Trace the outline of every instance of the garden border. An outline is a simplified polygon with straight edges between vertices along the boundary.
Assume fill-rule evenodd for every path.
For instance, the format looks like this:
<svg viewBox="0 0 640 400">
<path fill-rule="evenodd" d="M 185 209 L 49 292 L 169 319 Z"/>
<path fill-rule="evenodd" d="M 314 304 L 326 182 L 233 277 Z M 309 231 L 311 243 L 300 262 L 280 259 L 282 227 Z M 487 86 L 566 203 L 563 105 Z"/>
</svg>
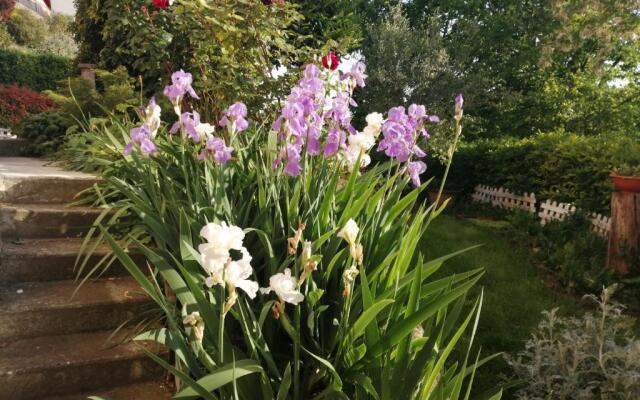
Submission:
<svg viewBox="0 0 640 400">
<path fill-rule="evenodd" d="M 472 196 L 473 201 L 483 203 L 489 203 L 496 207 L 510 210 L 517 209 L 523 210 L 533 214 L 539 209 L 538 215 L 542 226 L 552 221 L 562 221 L 569 215 L 574 213 L 577 209 L 573 204 L 554 201 L 548 199 L 543 202 L 539 202 L 536 208 L 536 197 L 534 193 L 524 193 L 524 195 L 518 195 L 509 190 L 500 187 L 496 188 L 485 185 L 477 185 Z M 603 237 L 608 237 L 611 230 L 611 217 L 596 213 L 590 213 L 589 217 L 592 227 L 593 232 Z"/>
</svg>

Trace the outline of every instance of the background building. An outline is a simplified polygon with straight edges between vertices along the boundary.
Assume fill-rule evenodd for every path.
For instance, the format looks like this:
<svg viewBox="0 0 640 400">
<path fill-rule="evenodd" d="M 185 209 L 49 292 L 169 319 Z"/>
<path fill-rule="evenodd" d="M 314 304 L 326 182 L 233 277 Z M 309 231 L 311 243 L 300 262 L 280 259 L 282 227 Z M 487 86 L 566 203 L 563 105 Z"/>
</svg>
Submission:
<svg viewBox="0 0 640 400">
<path fill-rule="evenodd" d="M 16 7 L 20 7 L 31 11 L 35 14 L 41 17 L 47 17 L 51 15 L 51 0 L 17 0 Z"/>
</svg>

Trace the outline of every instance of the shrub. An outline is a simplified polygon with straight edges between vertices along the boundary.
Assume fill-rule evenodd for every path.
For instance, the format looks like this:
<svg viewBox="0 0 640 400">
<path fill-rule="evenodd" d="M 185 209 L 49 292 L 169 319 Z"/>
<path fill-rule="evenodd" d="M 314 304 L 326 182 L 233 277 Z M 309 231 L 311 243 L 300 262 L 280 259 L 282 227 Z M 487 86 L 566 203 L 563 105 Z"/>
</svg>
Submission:
<svg viewBox="0 0 640 400">
<path fill-rule="evenodd" d="M 14 42 L 12 37 L 7 30 L 5 24 L 0 24 L 0 48 L 4 48 L 9 47 L 15 45 L 15 42 Z"/>
<path fill-rule="evenodd" d="M 275 78 L 270 73 L 274 67 L 282 65 L 300 65 L 303 54 L 295 45 L 303 38 L 289 30 L 302 17 L 289 2 L 275 2 L 269 6 L 260 1 L 177 2 L 164 10 L 154 6 L 147 0 L 99 2 L 88 0 L 76 0 L 76 38 L 81 48 L 81 61 L 92 61 L 104 68 L 109 69 L 124 65 L 132 76 L 141 76 L 149 93 L 162 82 L 167 82 L 171 72 L 182 69 L 200 72 L 201 77 L 195 85 L 201 96 L 200 109 L 207 113 L 217 113 L 233 100 L 244 100 L 250 107 L 256 102 L 261 102 L 269 96 L 281 96 L 289 83 L 290 71 L 281 78 Z"/>
<path fill-rule="evenodd" d="M 546 399 L 551 398 L 559 400 L 624 399 L 640 399 L 640 341 L 634 338 L 633 329 L 634 321 L 622 315 L 623 307 L 611 300 L 616 287 L 610 287 L 603 290 L 599 299 L 592 295 L 586 297 L 596 303 L 597 309 L 595 313 L 588 312 L 581 318 L 562 318 L 557 315 L 558 309 L 543 312 L 544 318 L 537 330 L 526 344 L 526 350 L 513 357 L 507 357 L 509 364 L 513 367 L 516 377 L 522 380 L 523 386 L 516 394 L 517 399 Z"/>
<path fill-rule="evenodd" d="M 124 112 L 139 101 L 135 93 L 134 80 L 128 74 L 124 67 L 118 67 L 112 71 L 96 70 L 96 84 L 95 89 L 89 81 L 81 77 L 76 77 L 58 82 L 60 89 L 55 92 L 50 91 L 44 92 L 67 113 L 80 120 L 104 116 L 111 112 Z"/>
<path fill-rule="evenodd" d="M 71 75 L 74 70 L 71 59 L 53 54 L 37 54 L 9 49 L 0 49 L 0 84 L 16 84 L 22 86 L 26 86 L 38 91 L 57 88 L 57 82 Z"/>
<path fill-rule="evenodd" d="M 57 151 L 64 142 L 67 131 L 73 126 L 75 126 L 75 121 L 65 113 L 57 112 L 46 112 L 38 114 L 32 115 L 22 120 L 15 129 L 14 132 L 18 137 L 27 139 L 27 143 L 22 149 L 22 154 L 28 156 L 33 156 L 37 157 L 49 155 Z"/>
<path fill-rule="evenodd" d="M 16 9 L 10 16 L 7 22 L 7 28 L 16 43 L 23 46 L 34 48 L 44 40 L 47 35 L 47 26 L 44 20 L 35 16 L 29 11 L 22 9 Z"/>
<path fill-rule="evenodd" d="M 434 279 L 446 257 L 425 262 L 419 245 L 431 220 L 441 211 L 421 203 L 418 197 L 427 185 L 419 183 L 421 153 L 414 148 L 426 140 L 419 133 L 429 118 L 417 107 L 390 110 L 389 128 L 401 126 L 412 137 L 398 147 L 411 149 L 409 161 L 402 158 L 361 170 L 369 162 L 368 152 L 381 137 L 383 115 L 370 117 L 366 131 L 357 134 L 348 119 L 350 99 L 358 81 L 362 87 L 362 64 L 340 81 L 337 72 L 308 65 L 273 126 L 247 121 L 247 107 L 237 102 L 216 118 L 218 131 L 194 111 L 183 113 L 183 96 L 194 96 L 189 75 L 176 72 L 165 92 L 173 98 L 174 111 L 181 119 L 169 130 L 160 120 L 161 109 L 153 100 L 141 113 L 140 125 L 116 121 L 85 134 L 101 152 L 103 178 L 96 203 L 120 210 L 105 219 L 93 237 L 110 245 L 115 255 L 160 307 L 166 326 L 141 333 L 135 340 L 158 340 L 175 350 L 182 372 L 157 359 L 185 383 L 181 396 L 207 399 L 258 398 L 302 399 L 321 398 L 385 399 L 469 398 L 477 357 L 468 358 L 471 348 L 458 340 L 475 324 L 480 298 L 470 303 L 464 297 L 481 276 L 480 269 Z M 140 249 L 156 270 L 152 277 L 129 258 L 124 248 L 128 243 Z M 176 294 L 175 302 L 162 294 L 158 279 Z M 454 362 L 455 347 L 461 347 L 462 358 Z M 98 274 L 104 264 L 91 268 Z M 258 293 L 259 284 L 270 287 Z"/>
<path fill-rule="evenodd" d="M 5 126 L 12 127 L 18 124 L 25 118 L 32 114 L 44 112 L 56 108 L 55 103 L 48 98 L 28 88 L 22 87 L 15 85 L 0 85 L 0 126 Z"/>
<path fill-rule="evenodd" d="M 463 187 L 467 193 L 472 192 L 475 185 L 482 184 L 510 189 L 519 192 L 534 192 L 538 198 L 574 203 L 577 207 L 584 210 L 609 214 L 610 192 L 614 189 L 609 178 L 610 172 L 624 161 L 625 150 L 638 154 L 640 150 L 640 143 L 636 138 L 619 135 L 604 135 L 587 137 L 563 132 L 554 132 L 537 135 L 523 139 L 508 138 L 493 140 L 482 140 L 463 144 L 456 156 L 456 162 L 452 165 L 451 181 Z M 436 177 L 442 170 L 435 161 L 431 170 Z"/>
<path fill-rule="evenodd" d="M 70 31 L 70 26 L 73 20 L 72 17 L 59 13 L 53 13 L 46 21 L 48 29 L 48 33 L 44 39 L 34 47 L 37 51 L 45 53 L 52 53 L 72 59 L 76 57 L 78 51 L 78 47 Z"/>
</svg>

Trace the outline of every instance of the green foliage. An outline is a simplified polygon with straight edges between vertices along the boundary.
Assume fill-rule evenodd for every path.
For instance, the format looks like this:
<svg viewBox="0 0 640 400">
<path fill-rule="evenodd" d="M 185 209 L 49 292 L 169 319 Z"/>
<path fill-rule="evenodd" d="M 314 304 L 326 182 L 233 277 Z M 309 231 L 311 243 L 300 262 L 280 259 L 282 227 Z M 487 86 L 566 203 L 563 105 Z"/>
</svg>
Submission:
<svg viewBox="0 0 640 400">
<path fill-rule="evenodd" d="M 424 251 L 427 258 L 436 258 L 463 248 L 476 245 L 480 246 L 448 261 L 435 276 L 465 273 L 470 265 L 484 267 L 486 272 L 473 292 L 478 293 L 481 287 L 484 293 L 484 302 L 475 342 L 488 354 L 500 352 L 516 353 L 523 350 L 525 342 L 540 321 L 540 312 L 560 304 L 564 313 L 568 314 L 580 312 L 574 298 L 552 288 L 543 280 L 536 264 L 536 259 L 529 246 L 533 240 L 531 235 L 524 233 L 527 223 L 531 223 L 536 233 L 540 223 L 531 219 L 506 221 L 487 218 L 486 210 L 482 209 L 482 214 L 477 218 L 462 218 L 442 214 L 431 224 L 429 232 L 418 247 Z M 474 387 L 481 393 L 495 387 L 503 376 L 511 374 L 509 367 L 501 357 L 491 361 L 477 371 Z"/>
<path fill-rule="evenodd" d="M 71 58 L 75 58 L 78 51 L 78 47 L 70 31 L 70 27 L 73 20 L 72 17 L 59 13 L 53 13 L 46 21 L 48 30 L 46 36 L 36 47 L 37 51 L 47 53 L 51 53 Z"/>
<path fill-rule="evenodd" d="M 544 111 L 540 118 L 540 126 L 551 128 L 562 126 L 567 131 L 586 135 L 609 134 L 636 136 L 640 128 L 640 107 L 635 100 L 640 94 L 640 86 L 631 81 L 624 85 L 620 82 L 615 85 L 610 84 L 615 78 L 602 77 L 592 73 L 571 74 L 562 78 L 551 77 L 546 81 L 542 92 L 543 100 L 541 105 Z"/>
<path fill-rule="evenodd" d="M 591 231 L 591 223 L 585 214 L 578 212 L 562 221 L 553 221 L 540 228 L 536 217 L 529 226 L 537 230 L 534 247 L 538 249 L 536 256 L 540 262 L 544 263 L 550 270 L 555 271 L 560 282 L 569 292 L 590 293 L 620 280 L 612 270 L 606 268 L 607 240 Z M 520 225 L 514 224 L 517 228 L 521 229 Z"/>
<path fill-rule="evenodd" d="M 558 308 L 543 313 L 544 319 L 525 346 L 527 350 L 507 358 L 522 386 L 516 395 L 516 399 L 542 399 L 551 398 L 560 400 L 621 399 L 634 399 L 640 397 L 640 381 L 636 378 L 640 372 L 640 354 L 637 350 L 640 345 L 640 341 L 635 339 L 633 329 L 635 321 L 623 314 L 624 307 L 612 301 L 615 287 L 604 288 L 599 299 L 592 295 L 586 297 L 595 303 L 596 309 L 594 313 L 588 312 L 581 318 L 562 318 L 557 315 Z"/>
<path fill-rule="evenodd" d="M 64 142 L 66 134 L 71 127 L 75 126 L 75 121 L 66 114 L 59 112 L 47 112 L 36 114 L 26 118 L 15 128 L 14 133 L 21 138 L 27 139 L 27 143 L 22 150 L 22 154 L 26 156 L 33 156 L 38 157 L 50 155 L 57 151 Z"/>
<path fill-rule="evenodd" d="M 469 193 L 478 184 L 482 184 L 510 189 L 520 192 L 534 192 L 538 198 L 574 203 L 577 207 L 586 210 L 608 214 L 610 195 L 613 187 L 608 176 L 614 168 L 627 161 L 624 156 L 626 152 L 638 154 L 640 150 L 640 143 L 635 139 L 617 135 L 601 135 L 588 137 L 559 132 L 536 135 L 525 139 L 510 139 L 482 140 L 463 144 L 456 156 L 456 162 L 452 165 L 451 181 L 463 187 Z M 432 173 L 438 177 L 440 169 L 435 161 L 430 164 Z"/>
<path fill-rule="evenodd" d="M 342 53 L 356 49 L 363 37 L 362 26 L 358 12 L 363 2 L 362 0 L 327 0 L 323 1 L 307 0 L 290 0 L 290 2 L 298 5 L 298 10 L 305 19 L 294 24 L 293 30 L 305 38 L 304 42 L 308 47 L 316 49 L 323 49 L 327 46 Z"/>
<path fill-rule="evenodd" d="M 105 116 L 112 112 L 125 112 L 139 101 L 139 96 L 136 96 L 134 81 L 128 74 L 124 67 L 118 67 L 112 71 L 96 70 L 96 85 L 95 89 L 89 81 L 81 77 L 75 77 L 60 82 L 58 91 L 54 92 L 50 91 L 45 93 L 67 113 L 78 120 L 87 120 L 92 118 Z"/>
<path fill-rule="evenodd" d="M 35 16 L 29 11 L 19 8 L 14 10 L 6 23 L 8 32 L 11 34 L 15 42 L 19 45 L 34 48 L 42 41 L 44 40 L 47 34 L 46 25 L 41 19 Z"/>
<path fill-rule="evenodd" d="M 384 21 L 375 21 L 368 24 L 366 28 L 367 38 L 362 51 L 367 63 L 368 89 L 359 96 L 358 100 L 364 113 L 372 111 L 385 111 L 397 104 L 399 98 L 406 105 L 413 103 L 425 104 L 432 113 L 435 106 L 451 98 L 451 93 L 455 93 L 450 86 L 452 76 L 448 65 L 448 55 L 436 24 L 425 23 L 421 28 L 412 28 L 400 5 L 396 5 Z"/>
<path fill-rule="evenodd" d="M 0 49 L 0 84 L 17 84 L 21 86 L 26 86 L 38 91 L 50 89 L 56 89 L 58 81 L 71 75 L 73 71 L 72 61 L 68 58 L 52 54 L 37 54 L 16 50 L 4 49 Z"/>
<path fill-rule="evenodd" d="M 448 56 L 447 69 L 453 72 L 453 80 L 437 82 L 431 94 L 438 93 L 441 85 L 449 86 L 442 93 L 464 92 L 467 106 L 466 110 L 473 123 L 468 125 L 467 136 L 474 137 L 528 136 L 538 131 L 550 131 L 560 129 L 578 134 L 615 133 L 636 134 L 640 109 L 632 99 L 637 98 L 639 54 L 640 15 L 637 11 L 640 4 L 637 0 L 591 0 L 585 1 L 551 0 L 530 0 L 513 2 L 416 0 L 398 2 L 394 0 L 376 0 L 365 3 L 363 13 L 369 22 L 376 24 L 393 13 L 393 5 L 401 2 L 413 29 L 419 32 L 434 27 Z M 420 49 L 419 36 L 407 40 L 405 46 Z M 388 64 L 393 64 L 396 54 L 388 52 Z M 611 83 L 628 86 L 623 88 L 610 87 Z M 429 103 L 421 98 L 419 103 Z"/>
<path fill-rule="evenodd" d="M 4 48 L 9 47 L 15 45 L 13 38 L 7 29 L 6 24 L 0 24 L 0 48 Z"/>
<path fill-rule="evenodd" d="M 291 4 L 265 6 L 259 1 L 238 0 L 221 2 L 177 1 L 170 7 L 164 10 L 155 9 L 148 1 L 139 0 L 127 2 L 96 2 L 88 0 L 76 0 L 79 11 L 75 24 L 76 38 L 80 41 L 81 55 L 91 60 L 96 59 L 103 68 L 111 69 L 123 64 L 132 76 L 142 76 L 145 88 L 152 91 L 167 81 L 171 72 L 181 69 L 198 72 L 200 77 L 196 87 L 202 98 L 199 108 L 208 113 L 218 112 L 233 100 L 242 100 L 250 106 L 256 105 L 269 96 L 280 96 L 289 83 L 286 76 L 277 80 L 269 74 L 276 65 L 298 65 L 307 54 L 297 48 L 300 38 L 289 29 L 295 23 L 300 21 L 302 17 Z"/>
</svg>

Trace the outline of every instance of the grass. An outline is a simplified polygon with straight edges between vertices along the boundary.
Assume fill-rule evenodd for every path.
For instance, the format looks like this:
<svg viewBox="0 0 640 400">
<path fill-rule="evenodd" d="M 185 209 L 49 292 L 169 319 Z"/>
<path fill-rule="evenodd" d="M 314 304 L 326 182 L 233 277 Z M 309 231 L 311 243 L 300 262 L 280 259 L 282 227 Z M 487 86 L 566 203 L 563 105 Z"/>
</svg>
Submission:
<svg viewBox="0 0 640 400">
<path fill-rule="evenodd" d="M 447 262 L 443 267 L 441 273 L 463 272 L 473 268 L 483 267 L 486 271 L 477 290 L 484 289 L 484 301 L 475 346 L 481 346 L 483 355 L 487 355 L 500 352 L 516 353 L 524 347 L 524 343 L 538 324 L 543 310 L 560 307 L 562 314 L 578 312 L 578 305 L 575 299 L 557 293 L 546 287 L 533 264 L 529 249 L 515 238 L 507 222 L 463 219 L 442 215 L 433 222 L 422 246 L 428 259 L 451 253 L 458 250 L 479 244 L 483 246 L 463 254 Z M 489 389 L 499 383 L 498 375 L 508 373 L 508 366 L 501 358 L 497 358 L 481 369 L 475 383 L 483 389 Z"/>
</svg>

